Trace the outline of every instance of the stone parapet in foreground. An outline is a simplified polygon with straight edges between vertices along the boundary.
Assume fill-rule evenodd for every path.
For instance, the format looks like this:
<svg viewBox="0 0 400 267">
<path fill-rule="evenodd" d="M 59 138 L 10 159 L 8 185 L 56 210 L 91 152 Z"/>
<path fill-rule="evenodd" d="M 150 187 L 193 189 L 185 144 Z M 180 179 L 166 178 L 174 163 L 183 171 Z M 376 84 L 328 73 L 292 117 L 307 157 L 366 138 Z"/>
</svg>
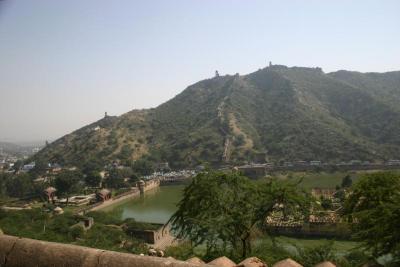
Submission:
<svg viewBox="0 0 400 267">
<path fill-rule="evenodd" d="M 215 259 L 207 264 L 200 259 L 195 257 L 187 260 L 186 262 L 168 258 L 135 255 L 133 254 L 110 251 L 91 248 L 68 244 L 57 243 L 16 237 L 2 234 L 0 230 L 0 267 L 100 267 L 198 267 L 268 267 L 268 265 L 255 257 L 248 258 L 238 264 L 235 263 L 226 257 L 222 257 Z M 276 263 L 271 267 L 303 267 L 300 264 L 290 259 L 287 259 Z M 323 266 L 336 267 L 331 262 L 324 262 L 316 266 Z"/>
<path fill-rule="evenodd" d="M 0 266 L 9 267 L 82 267 L 129 267 L 163 267 L 167 266 L 172 267 L 188 267 L 201 266 L 206 267 L 210 265 L 199 265 L 167 258 L 163 258 L 146 256 L 141 256 L 132 254 L 115 252 L 67 244 L 56 243 L 16 237 L 7 235 L 0 235 Z"/>
</svg>

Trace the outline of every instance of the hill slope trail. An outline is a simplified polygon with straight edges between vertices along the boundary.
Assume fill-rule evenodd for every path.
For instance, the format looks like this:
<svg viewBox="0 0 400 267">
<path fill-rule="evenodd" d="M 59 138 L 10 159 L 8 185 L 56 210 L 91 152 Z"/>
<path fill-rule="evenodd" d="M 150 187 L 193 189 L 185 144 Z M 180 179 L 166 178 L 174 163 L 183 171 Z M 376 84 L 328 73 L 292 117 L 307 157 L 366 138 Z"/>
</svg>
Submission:
<svg viewBox="0 0 400 267">
<path fill-rule="evenodd" d="M 168 161 L 172 167 L 195 166 L 201 163 L 221 164 L 225 162 L 238 164 L 254 160 L 261 152 L 270 161 L 318 160 L 336 162 L 354 159 L 374 161 L 395 158 L 400 147 L 400 107 L 396 104 L 400 99 L 400 72 L 378 73 L 358 73 L 343 71 L 327 74 L 318 68 L 306 68 L 274 65 L 246 75 L 221 76 L 201 81 L 190 86 L 177 96 L 153 109 L 131 111 L 118 117 L 107 117 L 65 136 L 51 144 L 38 153 L 34 158 L 69 165 L 81 165 L 93 160 L 107 162 L 117 159 L 127 163 L 142 158 L 156 162 L 161 161 Z"/>
</svg>

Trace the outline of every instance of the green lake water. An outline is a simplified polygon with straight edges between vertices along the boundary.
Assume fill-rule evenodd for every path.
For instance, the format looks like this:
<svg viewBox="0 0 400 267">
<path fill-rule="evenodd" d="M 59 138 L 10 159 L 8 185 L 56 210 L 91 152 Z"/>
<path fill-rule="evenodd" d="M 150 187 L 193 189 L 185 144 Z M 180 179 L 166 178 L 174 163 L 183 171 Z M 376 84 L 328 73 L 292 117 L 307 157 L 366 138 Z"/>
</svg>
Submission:
<svg viewBox="0 0 400 267">
<path fill-rule="evenodd" d="M 172 185 L 168 186 L 163 186 L 146 192 L 143 197 L 133 199 L 105 208 L 104 211 L 110 211 L 122 219 L 133 218 L 137 221 L 156 223 L 166 223 L 174 212 L 177 210 L 177 204 L 181 199 L 185 185 Z"/>
<path fill-rule="evenodd" d="M 132 199 L 103 209 L 103 210 L 111 213 L 115 216 L 122 219 L 133 218 L 137 221 L 157 223 L 166 223 L 170 217 L 177 209 L 176 205 L 181 199 L 185 185 L 173 185 L 169 186 L 162 186 L 153 190 L 146 192 L 144 197 Z M 327 241 L 323 239 L 302 239 L 286 237 L 277 237 L 277 241 L 283 246 L 290 250 L 294 250 L 295 248 L 294 244 L 301 247 L 309 247 L 320 246 Z M 357 245 L 357 243 L 348 241 L 335 241 L 334 247 L 337 251 L 338 255 L 344 254 Z M 271 242 L 270 238 L 261 237 L 255 242 Z"/>
</svg>

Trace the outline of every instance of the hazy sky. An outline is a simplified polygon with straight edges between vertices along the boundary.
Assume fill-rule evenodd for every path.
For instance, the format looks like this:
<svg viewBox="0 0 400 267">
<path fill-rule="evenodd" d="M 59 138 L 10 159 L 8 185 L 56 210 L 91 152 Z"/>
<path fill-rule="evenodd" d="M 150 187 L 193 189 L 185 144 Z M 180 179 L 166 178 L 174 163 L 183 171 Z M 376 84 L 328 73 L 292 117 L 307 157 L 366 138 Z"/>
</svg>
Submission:
<svg viewBox="0 0 400 267">
<path fill-rule="evenodd" d="M 119 115 L 132 109 L 154 107 L 171 98 L 190 84 L 213 75 L 216 69 L 222 74 L 248 73 L 265 66 L 269 60 L 277 64 L 304 66 L 320 66 L 326 72 L 344 69 L 363 71 L 382 71 L 400 70 L 400 1 L 332 0 L 299 1 L 207 0 L 157 1 L 111 0 L 9 0 L 0 2 L 0 140 L 19 141 L 54 139 L 102 117 L 105 111 L 112 115 Z"/>
</svg>

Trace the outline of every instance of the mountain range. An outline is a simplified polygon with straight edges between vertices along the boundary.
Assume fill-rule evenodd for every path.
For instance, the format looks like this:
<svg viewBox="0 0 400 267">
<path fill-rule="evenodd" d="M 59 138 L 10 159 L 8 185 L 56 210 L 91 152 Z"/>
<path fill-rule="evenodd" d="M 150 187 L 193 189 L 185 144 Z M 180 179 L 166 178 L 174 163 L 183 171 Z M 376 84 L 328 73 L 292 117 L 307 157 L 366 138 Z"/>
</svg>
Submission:
<svg viewBox="0 0 400 267">
<path fill-rule="evenodd" d="M 155 162 L 168 161 L 173 168 L 192 166 L 207 162 L 213 165 L 234 164 L 268 161 L 273 162 L 318 160 L 331 163 L 351 160 L 378 161 L 399 157 L 400 139 L 400 72 L 366 73 L 343 71 L 324 73 L 321 68 L 288 67 L 280 65 L 272 65 L 246 75 L 232 75 L 218 76 L 200 81 L 188 87 L 179 95 L 155 108 L 140 110 L 133 110 L 117 117 L 109 116 L 82 128 L 53 142 L 36 154 L 35 158 L 68 165 L 81 165 L 92 160 L 107 162 L 118 160 L 127 162 L 143 159 Z"/>
</svg>

